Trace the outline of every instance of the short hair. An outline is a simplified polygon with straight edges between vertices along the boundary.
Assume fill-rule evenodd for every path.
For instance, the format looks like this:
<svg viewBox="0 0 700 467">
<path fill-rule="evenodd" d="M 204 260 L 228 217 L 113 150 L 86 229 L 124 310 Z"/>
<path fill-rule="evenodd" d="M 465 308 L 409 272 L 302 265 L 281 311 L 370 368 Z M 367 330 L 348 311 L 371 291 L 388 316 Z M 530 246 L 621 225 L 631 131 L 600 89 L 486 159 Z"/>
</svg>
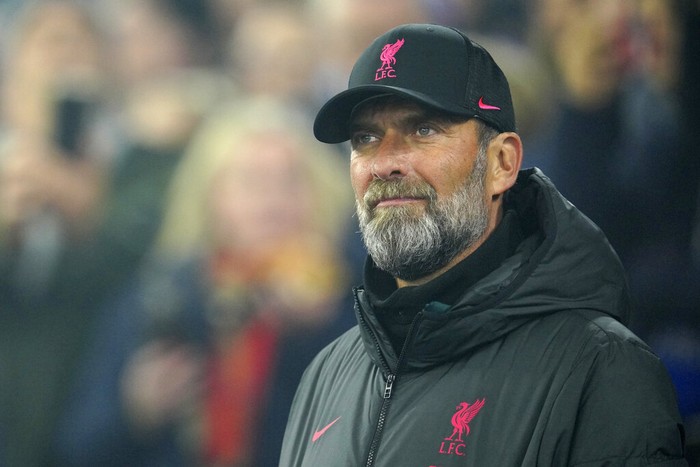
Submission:
<svg viewBox="0 0 700 467">
<path fill-rule="evenodd" d="M 479 150 L 485 153 L 489 145 L 494 138 L 501 132 L 489 124 L 477 118 L 474 119 L 478 122 L 477 134 L 478 138 Z"/>
</svg>

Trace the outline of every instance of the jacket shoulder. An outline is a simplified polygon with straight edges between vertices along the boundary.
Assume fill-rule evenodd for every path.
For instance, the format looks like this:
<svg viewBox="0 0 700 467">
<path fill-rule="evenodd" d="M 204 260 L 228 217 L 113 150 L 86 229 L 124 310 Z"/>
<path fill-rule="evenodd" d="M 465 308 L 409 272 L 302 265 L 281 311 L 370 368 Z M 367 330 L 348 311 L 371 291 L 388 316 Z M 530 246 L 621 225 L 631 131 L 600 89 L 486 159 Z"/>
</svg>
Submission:
<svg viewBox="0 0 700 467">
<path fill-rule="evenodd" d="M 596 353 L 605 353 L 611 356 L 615 353 L 621 353 L 628 352 L 639 353 L 647 358 L 654 360 L 660 360 L 654 354 L 652 350 L 647 344 L 625 325 L 615 318 L 604 313 L 590 310 L 580 310 L 575 313 L 574 324 L 577 320 L 583 328 L 583 336 L 587 349 Z"/>
<path fill-rule="evenodd" d="M 595 462 L 631 459 L 648 462 L 680 462 L 683 466 L 683 428 L 675 397 L 675 391 L 667 371 L 660 360 L 644 342 L 616 319 L 598 312 L 578 311 L 571 316 L 570 325 L 582 325 L 582 340 L 579 344 L 578 355 L 570 374 L 558 397 L 558 407 L 568 413 L 559 413 L 554 419 L 568 416 L 576 421 L 575 435 L 571 442 L 570 465 L 600 465 Z M 567 406 L 565 400 L 578 400 L 577 406 Z M 608 443 L 613 437 L 617 443 Z"/>
<path fill-rule="evenodd" d="M 346 331 L 335 339 L 320 351 L 312 361 L 307 370 L 314 368 L 320 368 L 332 361 L 341 359 L 341 356 L 356 350 L 360 341 L 360 334 L 357 324 Z"/>
</svg>

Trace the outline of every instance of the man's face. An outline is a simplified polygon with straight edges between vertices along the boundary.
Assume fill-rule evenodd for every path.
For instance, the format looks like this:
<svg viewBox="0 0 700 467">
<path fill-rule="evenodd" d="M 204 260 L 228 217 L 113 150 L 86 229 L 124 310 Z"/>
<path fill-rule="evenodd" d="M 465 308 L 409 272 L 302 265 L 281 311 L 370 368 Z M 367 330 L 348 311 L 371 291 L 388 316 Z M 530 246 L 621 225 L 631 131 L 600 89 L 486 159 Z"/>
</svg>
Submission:
<svg viewBox="0 0 700 467">
<path fill-rule="evenodd" d="M 479 155 L 478 124 L 475 120 L 457 121 L 410 102 L 392 100 L 366 105 L 355 112 L 351 124 L 351 178 L 356 197 L 357 211 L 364 240 L 368 250 L 378 267 L 405 281 L 414 281 L 431 276 L 455 260 L 459 259 L 484 236 L 489 224 L 489 210 L 484 186 L 487 162 L 485 153 Z"/>
</svg>

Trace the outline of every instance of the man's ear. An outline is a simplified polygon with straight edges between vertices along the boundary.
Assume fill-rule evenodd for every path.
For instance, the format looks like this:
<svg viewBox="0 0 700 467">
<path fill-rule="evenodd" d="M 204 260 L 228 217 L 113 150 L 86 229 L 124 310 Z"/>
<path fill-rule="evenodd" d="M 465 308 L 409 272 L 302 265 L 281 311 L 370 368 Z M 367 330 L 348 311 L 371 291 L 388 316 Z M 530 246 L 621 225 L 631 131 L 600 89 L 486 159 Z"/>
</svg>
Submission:
<svg viewBox="0 0 700 467">
<path fill-rule="evenodd" d="M 488 150 L 490 166 L 490 181 L 492 196 L 496 197 L 501 195 L 515 184 L 522 162 L 522 158 L 523 150 L 521 138 L 517 133 L 511 132 L 504 132 L 496 136 L 490 144 Z"/>
</svg>

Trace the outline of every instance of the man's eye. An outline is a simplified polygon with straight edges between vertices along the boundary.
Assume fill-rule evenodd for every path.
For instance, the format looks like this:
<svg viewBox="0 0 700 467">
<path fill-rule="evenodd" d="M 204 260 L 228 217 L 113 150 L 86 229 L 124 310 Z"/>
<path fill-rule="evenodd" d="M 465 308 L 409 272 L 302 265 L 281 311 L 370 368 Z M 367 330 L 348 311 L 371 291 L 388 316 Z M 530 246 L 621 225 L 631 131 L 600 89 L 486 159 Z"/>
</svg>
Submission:
<svg viewBox="0 0 700 467">
<path fill-rule="evenodd" d="M 435 131 L 432 127 L 424 125 L 417 127 L 416 132 L 417 136 L 429 136 L 435 133 Z"/>
<path fill-rule="evenodd" d="M 372 134 L 368 133 L 356 133 L 352 135 L 351 142 L 353 146 L 363 145 L 371 143 L 376 138 Z"/>
</svg>

